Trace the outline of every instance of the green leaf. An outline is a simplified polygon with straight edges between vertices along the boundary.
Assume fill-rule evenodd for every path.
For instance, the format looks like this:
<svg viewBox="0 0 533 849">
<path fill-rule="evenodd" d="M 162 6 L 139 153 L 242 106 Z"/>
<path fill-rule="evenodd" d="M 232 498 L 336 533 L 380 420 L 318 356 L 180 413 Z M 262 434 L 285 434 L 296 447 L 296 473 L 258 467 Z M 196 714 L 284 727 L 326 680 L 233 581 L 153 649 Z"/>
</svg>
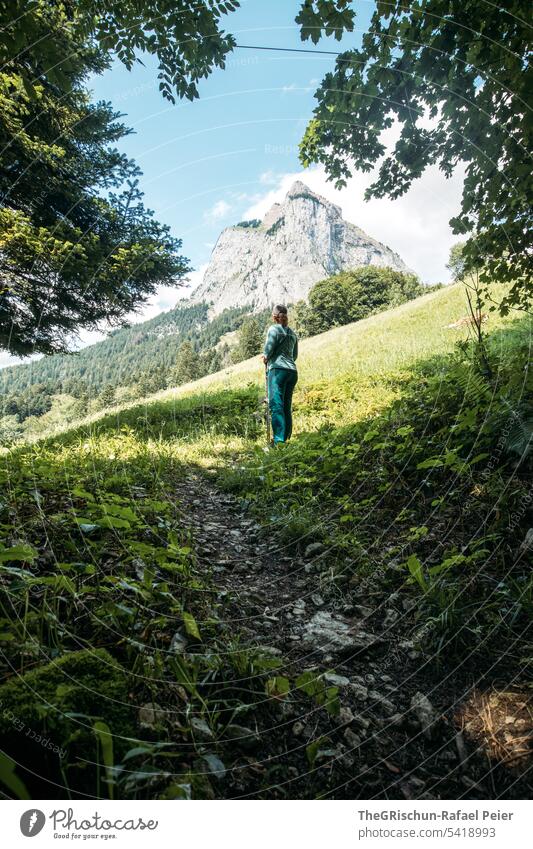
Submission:
<svg viewBox="0 0 533 849">
<path fill-rule="evenodd" d="M 90 519 L 82 517 L 74 517 L 74 520 L 80 529 L 84 534 L 90 534 L 99 529 L 99 525 L 93 523 Z"/>
<path fill-rule="evenodd" d="M 409 425 L 410 426 L 403 426 L 397 429 L 396 434 L 400 436 L 406 436 L 410 435 L 413 431 L 413 427 Z"/>
<path fill-rule="evenodd" d="M 474 465 L 490 456 L 488 452 L 484 452 L 477 455 L 470 460 L 468 462 L 470 466 Z"/>
<path fill-rule="evenodd" d="M 97 521 L 97 525 L 102 528 L 113 529 L 127 529 L 131 528 L 131 524 L 128 520 L 113 516 L 107 515 Z"/>
<path fill-rule="evenodd" d="M 327 711 L 331 716 L 335 716 L 339 715 L 341 706 L 339 696 L 339 688 L 335 686 L 327 687 L 325 694 L 325 707 Z"/>
<path fill-rule="evenodd" d="M 196 684 L 193 676 L 183 661 L 175 655 L 169 662 L 169 665 L 173 672 L 178 683 L 182 685 L 192 696 L 197 694 Z"/>
<path fill-rule="evenodd" d="M 427 583 L 424 576 L 422 569 L 422 565 L 419 559 L 413 553 L 408 559 L 407 563 L 407 567 L 411 575 L 418 583 L 425 593 L 427 589 Z"/>
<path fill-rule="evenodd" d="M 443 460 L 438 458 L 431 458 L 421 462 L 417 464 L 416 468 L 419 470 L 434 468 L 443 466 L 444 464 Z"/>
<path fill-rule="evenodd" d="M 277 676 L 267 680 L 265 687 L 267 695 L 277 698 L 282 698 L 287 695 L 290 689 L 290 683 L 289 679 L 283 676 Z"/>
<path fill-rule="evenodd" d="M 214 754 L 207 754 L 202 756 L 204 760 L 208 766 L 210 772 L 214 774 L 219 778 L 223 778 L 226 773 L 226 768 L 223 762 Z"/>
<path fill-rule="evenodd" d="M 195 619 L 191 614 L 187 612 L 182 612 L 183 620 L 186 632 L 191 636 L 197 640 L 201 641 L 201 637 L 199 629 Z"/>
<path fill-rule="evenodd" d="M 100 745 L 107 778 L 108 788 L 110 799 L 114 799 L 114 782 L 113 767 L 114 763 L 113 752 L 113 737 L 109 727 L 104 721 L 96 721 L 93 725 L 93 730 Z"/>
<path fill-rule="evenodd" d="M 298 676 L 295 682 L 295 688 L 303 690 L 308 696 L 315 696 L 324 689 L 324 684 L 318 672 L 311 670 L 306 670 Z"/>
<path fill-rule="evenodd" d="M 320 737 L 310 743 L 306 748 L 306 755 L 310 766 L 313 767 L 319 752 L 325 743 L 329 741 L 327 737 Z"/>
<path fill-rule="evenodd" d="M 122 757 L 122 762 L 127 762 L 127 761 L 140 755 L 149 754 L 153 754 L 155 746 L 150 745 L 145 746 L 138 746 L 131 749 Z"/>
<path fill-rule="evenodd" d="M 0 752 L 0 780 L 8 789 L 16 799 L 29 799 L 31 798 L 25 785 L 14 772 L 16 766 L 15 761 L 2 752 Z"/>
<path fill-rule="evenodd" d="M 435 577 L 435 576 L 447 571 L 457 565 L 465 562 L 468 559 L 465 555 L 459 554 L 446 559 L 440 564 L 436 565 L 432 567 L 428 570 L 431 577 Z"/>
<path fill-rule="evenodd" d="M 37 550 L 32 546 L 28 544 L 22 544 L 8 548 L 4 548 L 0 549 L 0 562 L 18 561 L 29 562 L 33 562 L 39 556 Z"/>
<path fill-rule="evenodd" d="M 77 487 L 71 491 L 71 495 L 73 495 L 78 498 L 82 498 L 88 501 L 94 502 L 94 496 L 89 492 L 81 488 Z"/>
<path fill-rule="evenodd" d="M 163 794 L 162 798 L 169 800 L 177 799 L 182 800 L 190 800 L 192 797 L 192 786 L 190 783 L 186 784 L 173 784 L 166 788 Z"/>
<path fill-rule="evenodd" d="M 127 520 L 131 523 L 134 523 L 138 522 L 138 516 L 130 507 L 106 503 L 101 505 L 106 518 L 110 516 L 116 517 Z"/>
</svg>

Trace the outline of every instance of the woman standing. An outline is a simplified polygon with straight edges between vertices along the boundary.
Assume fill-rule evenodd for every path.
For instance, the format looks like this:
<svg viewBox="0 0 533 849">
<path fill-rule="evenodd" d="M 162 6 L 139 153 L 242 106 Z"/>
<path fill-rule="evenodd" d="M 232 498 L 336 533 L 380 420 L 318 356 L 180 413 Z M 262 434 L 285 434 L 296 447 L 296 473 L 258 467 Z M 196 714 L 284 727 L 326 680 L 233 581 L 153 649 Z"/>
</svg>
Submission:
<svg viewBox="0 0 533 849">
<path fill-rule="evenodd" d="M 298 354 L 298 338 L 296 334 L 288 325 L 288 315 L 287 306 L 278 305 L 273 308 L 272 317 L 274 323 L 268 330 L 262 361 L 266 365 L 267 371 L 269 405 L 271 417 L 274 444 L 284 443 L 289 440 L 292 432 L 292 401 L 293 391 L 298 379 L 296 361 Z"/>
</svg>

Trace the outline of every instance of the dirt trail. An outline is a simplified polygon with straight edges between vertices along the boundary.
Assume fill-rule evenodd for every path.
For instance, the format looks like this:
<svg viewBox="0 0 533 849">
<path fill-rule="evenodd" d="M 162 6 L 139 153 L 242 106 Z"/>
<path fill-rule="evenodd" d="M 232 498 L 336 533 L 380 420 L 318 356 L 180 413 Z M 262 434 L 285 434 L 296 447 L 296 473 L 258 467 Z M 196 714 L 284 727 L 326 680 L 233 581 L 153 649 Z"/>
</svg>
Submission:
<svg viewBox="0 0 533 849">
<path fill-rule="evenodd" d="M 210 573 L 224 603 L 227 623 L 245 645 L 260 647 L 283 658 L 283 667 L 275 673 L 291 678 L 309 668 L 323 677 L 328 686 L 339 687 L 340 713 L 334 717 L 289 703 L 282 705 L 282 717 L 275 730 L 275 743 L 269 741 L 268 729 L 262 733 L 263 758 L 277 758 L 286 774 L 282 796 L 308 798 L 317 794 L 316 788 L 310 791 L 310 777 L 323 770 L 317 786 L 328 796 L 351 798 L 518 798 L 526 777 L 490 763 L 481 749 L 464 737 L 453 718 L 457 702 L 465 697 L 465 683 L 455 693 L 448 675 L 437 673 L 395 626 L 407 614 L 395 593 L 381 607 L 368 598 L 356 604 L 344 593 L 339 593 L 328 578 L 324 558 L 327 554 L 319 544 L 308 546 L 304 558 L 292 557 L 251 517 L 239 499 L 221 491 L 204 475 L 190 474 L 176 486 L 183 523 L 191 529 L 200 566 Z M 322 736 L 328 740 L 311 771 L 306 760 L 306 747 Z M 231 787 L 233 795 L 250 788 L 245 783 Z"/>
<path fill-rule="evenodd" d="M 215 489 L 211 483 L 200 476 L 188 476 L 177 489 L 183 508 L 182 521 L 193 530 L 196 551 L 202 564 L 213 573 L 214 582 L 228 597 L 231 625 L 242 633 L 249 645 L 267 645 L 280 649 L 292 670 L 325 663 L 343 664 L 342 659 L 349 656 L 352 673 L 359 666 L 362 674 L 368 674 L 367 649 L 384 645 L 383 638 L 369 631 L 365 618 L 371 611 L 367 607 L 344 604 L 340 597 L 328 597 L 328 579 L 320 580 L 324 547 L 319 544 L 309 545 L 305 559 L 287 553 L 274 538 L 268 539 L 263 528 L 243 511 L 238 499 Z"/>
</svg>

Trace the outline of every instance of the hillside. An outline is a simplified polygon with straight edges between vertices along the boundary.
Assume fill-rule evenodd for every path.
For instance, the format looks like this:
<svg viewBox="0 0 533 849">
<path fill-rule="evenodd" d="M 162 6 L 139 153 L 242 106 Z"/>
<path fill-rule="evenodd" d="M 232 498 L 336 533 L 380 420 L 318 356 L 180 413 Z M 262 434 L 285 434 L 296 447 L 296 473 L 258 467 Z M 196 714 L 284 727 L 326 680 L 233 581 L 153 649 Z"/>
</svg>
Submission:
<svg viewBox="0 0 533 849">
<path fill-rule="evenodd" d="M 452 352 L 458 340 L 468 338 L 468 329 L 456 330 L 446 327 L 468 312 L 464 291 L 460 285 L 450 285 L 395 308 L 349 325 L 338 327 L 314 337 L 301 340 L 299 348 L 299 381 L 296 393 L 297 428 L 314 429 L 327 421 L 353 421 L 375 411 L 400 393 L 401 380 L 416 362 L 432 356 Z M 233 389 L 236 385 L 256 385 L 261 392 L 263 388 L 263 372 L 257 356 L 189 384 L 168 390 L 153 397 L 160 399 L 169 399 Z M 297 402 L 308 389 L 316 399 L 306 415 L 306 405 Z M 505 322 L 495 313 L 490 315 L 489 328 L 493 331 L 501 327 Z M 332 403 L 328 391 L 334 377 L 336 403 Z M 324 401 L 321 415 L 318 400 L 321 395 Z"/>
<path fill-rule="evenodd" d="M 452 285 L 426 295 L 397 308 L 301 341 L 300 350 L 300 379 L 298 390 L 347 371 L 351 381 L 385 370 L 408 366 L 418 357 L 452 350 L 458 337 L 457 331 L 445 327 L 466 312 L 467 307 L 461 287 Z M 188 326 L 193 315 L 200 311 L 202 326 L 212 339 L 216 339 L 226 320 L 239 321 L 240 311 L 229 311 L 211 322 L 207 322 L 207 308 L 205 304 L 171 311 L 138 326 L 118 331 L 112 338 L 91 347 L 73 357 L 52 357 L 34 364 L 7 369 L 0 373 L 0 379 L 6 371 L 6 386 L 21 392 L 40 379 L 55 379 L 57 386 L 69 385 L 70 369 L 74 369 L 74 378 L 80 378 L 90 364 L 91 371 L 102 384 L 120 366 L 130 382 L 135 376 L 136 364 L 142 362 L 143 352 L 149 362 L 155 347 L 160 349 L 167 361 L 176 355 L 176 351 L 183 340 L 176 322 L 176 316 Z M 264 376 L 255 356 L 193 382 L 146 396 L 149 398 L 180 398 L 191 393 L 197 394 L 220 388 L 232 389 L 237 382 L 256 383 L 261 390 Z M 114 350 L 117 345 L 124 349 L 126 360 L 124 368 Z M 493 326 L 499 326 L 501 321 L 496 315 L 490 319 Z M 51 432 L 55 432 L 61 424 L 53 421 Z M 94 419 L 105 414 L 105 410 L 89 418 Z M 62 429 L 72 426 L 67 422 L 63 422 Z M 117 411 L 126 407 L 127 403 L 116 407 Z M 337 416 L 341 409 L 338 405 L 334 408 Z M 380 386 L 378 394 L 385 388 Z"/>
<path fill-rule="evenodd" d="M 301 342 L 294 440 L 278 450 L 265 452 L 262 407 L 263 374 L 257 358 L 86 422 L 76 428 L 0 455 L 0 568 L 3 596 L 0 744 L 8 756 L 14 754 L 13 718 L 51 740 L 60 751 L 38 750 L 47 782 L 34 775 L 35 743 L 25 738 L 7 772 L 37 798 L 86 795 L 121 798 L 291 798 L 525 798 L 531 793 L 529 740 L 533 719 L 530 689 L 532 585 L 527 563 L 531 532 L 531 455 L 527 451 L 532 431 L 531 322 L 521 317 L 489 319 L 487 347 L 491 373 L 484 373 L 466 331 L 445 328 L 466 312 L 463 290 L 455 285 L 429 294 L 398 308 Z"/>
<path fill-rule="evenodd" d="M 168 372 L 174 365 L 179 347 L 187 339 L 197 344 L 200 350 L 206 350 L 215 346 L 223 334 L 233 329 L 244 310 L 230 310 L 214 321 L 208 321 L 208 306 L 205 302 L 186 306 L 181 305 L 144 322 L 113 330 L 106 339 L 85 348 L 74 354 L 48 356 L 34 362 L 0 369 L 0 390 L 1 394 L 22 393 L 35 383 L 50 383 L 54 391 L 69 390 L 73 386 L 78 390 L 99 393 L 105 385 L 128 386 L 149 374 L 155 374 L 159 371 Z"/>
<path fill-rule="evenodd" d="M 155 392 L 216 372 L 228 364 L 243 360 L 254 351 L 259 353 L 269 321 L 270 310 L 252 313 L 247 305 L 224 310 L 213 318 L 209 304 L 204 301 L 196 304 L 181 305 L 150 320 L 113 331 L 106 339 L 72 354 L 45 357 L 38 361 L 0 371 L 0 446 L 35 438 L 83 419 L 94 413 L 145 397 Z M 403 280 L 398 292 L 389 270 L 378 269 L 369 273 L 387 278 L 386 289 L 372 300 L 368 281 L 361 286 L 365 296 L 357 314 L 358 318 L 385 309 L 387 305 L 414 298 L 424 288 L 413 275 L 395 274 Z M 316 333 L 323 329 L 310 321 L 311 307 L 300 302 L 293 314 L 306 334 Z M 341 274 L 320 282 L 319 286 L 341 287 L 347 283 Z M 355 314 L 342 315 L 342 323 L 355 319 Z"/>
<path fill-rule="evenodd" d="M 189 299 L 179 301 L 175 308 L 146 321 L 113 330 L 106 339 L 71 354 L 55 354 L 39 360 L 0 370 L 0 446 L 35 437 L 81 419 L 88 414 L 139 398 L 200 375 L 212 373 L 241 356 L 241 351 L 230 350 L 245 316 L 252 313 L 262 327 L 274 302 L 293 304 L 307 297 L 314 283 L 328 278 L 337 282 L 336 273 L 344 269 L 353 270 L 367 266 L 387 267 L 401 271 L 408 270 L 399 256 L 352 224 L 343 220 L 340 208 L 313 192 L 301 182 L 296 182 L 289 191 L 283 204 L 275 204 L 262 221 L 243 222 L 221 232 L 202 282 Z M 401 294 L 403 299 L 413 297 L 419 285 Z M 367 304 L 365 314 L 376 308 Z"/>
</svg>

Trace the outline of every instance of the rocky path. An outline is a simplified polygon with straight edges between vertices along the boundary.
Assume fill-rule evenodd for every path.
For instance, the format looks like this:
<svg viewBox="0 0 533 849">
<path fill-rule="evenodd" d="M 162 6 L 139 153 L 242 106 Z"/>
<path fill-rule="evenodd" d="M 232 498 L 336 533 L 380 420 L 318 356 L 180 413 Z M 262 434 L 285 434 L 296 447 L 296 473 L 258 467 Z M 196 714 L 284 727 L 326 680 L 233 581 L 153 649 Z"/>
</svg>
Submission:
<svg viewBox="0 0 533 849">
<path fill-rule="evenodd" d="M 384 639 L 364 625 L 372 610 L 362 605 L 346 605 L 338 598 L 331 598 L 327 578 L 322 578 L 324 546 L 315 542 L 308 546 L 303 558 L 295 558 L 280 548 L 275 539 L 267 539 L 263 528 L 240 508 L 238 499 L 215 489 L 209 482 L 199 476 L 185 478 L 178 492 L 183 509 L 182 521 L 193 530 L 196 551 L 206 568 L 212 571 L 214 582 L 227 597 L 231 617 L 230 624 L 244 635 L 249 646 L 273 646 L 282 652 L 292 671 L 319 664 L 349 665 L 352 671 L 360 667 L 361 672 L 368 675 L 367 651 L 385 646 Z"/>
<path fill-rule="evenodd" d="M 218 490 L 210 480 L 200 474 L 187 476 L 178 484 L 177 493 L 183 523 L 191 529 L 200 566 L 210 573 L 222 599 L 230 632 L 238 634 L 241 642 L 279 656 L 284 665 L 275 673 L 291 678 L 310 669 L 329 686 L 339 687 L 340 713 L 330 718 L 326 712 L 299 708 L 298 704 L 284 703 L 273 747 L 265 731 L 261 741 L 266 760 L 278 759 L 287 777 L 284 786 L 290 783 L 289 798 L 309 798 L 309 780 L 322 768 L 324 776 L 324 794 L 340 798 L 493 798 L 515 782 L 505 774 L 501 792 L 495 795 L 494 773 L 478 748 L 469 746 L 447 706 L 455 702 L 449 680 L 442 689 L 421 670 L 424 658 L 393 627 L 406 611 L 393 595 L 382 606 L 338 592 L 328 573 L 323 546 L 311 543 L 300 559 L 286 552 L 249 514 L 236 497 Z M 321 739 L 325 741 L 310 769 L 305 754 L 309 746 Z M 231 788 L 235 795 L 250 788 L 244 783 Z"/>
</svg>

